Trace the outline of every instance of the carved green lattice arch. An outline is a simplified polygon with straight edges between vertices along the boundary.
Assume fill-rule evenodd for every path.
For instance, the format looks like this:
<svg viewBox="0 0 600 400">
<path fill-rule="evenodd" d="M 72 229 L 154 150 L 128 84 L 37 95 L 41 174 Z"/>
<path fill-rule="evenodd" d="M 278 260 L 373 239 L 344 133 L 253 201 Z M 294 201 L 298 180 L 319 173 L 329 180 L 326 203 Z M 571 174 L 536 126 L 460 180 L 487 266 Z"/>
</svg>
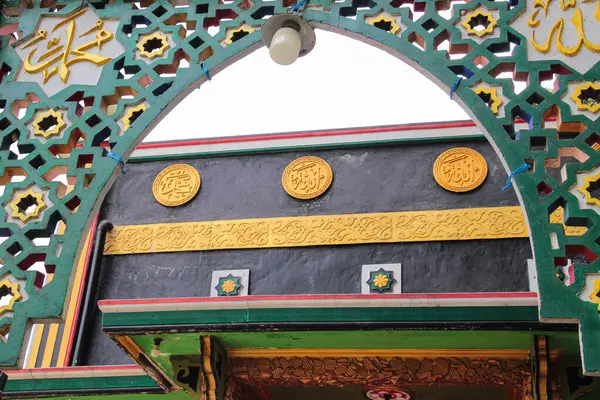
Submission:
<svg viewBox="0 0 600 400">
<path fill-rule="evenodd" d="M 36 2 L 5 2 L 1 25 L 0 82 L 0 184 L 3 190 L 0 200 L 0 279 L 18 283 L 21 296 L 0 317 L 0 366 L 18 366 L 28 325 L 35 320 L 61 318 L 73 267 L 83 236 L 106 193 L 122 168 L 107 150 L 125 159 L 159 120 L 185 96 L 207 80 L 201 62 L 215 75 L 219 70 L 260 46 L 260 28 L 269 16 L 290 12 L 291 1 L 231 0 L 165 0 L 130 2 L 119 0 Z M 599 160 L 600 43 L 593 43 L 600 35 L 600 1 L 573 0 L 567 4 L 557 0 L 535 5 L 533 0 L 472 1 L 467 4 L 430 0 L 312 0 L 299 9 L 303 17 L 316 26 L 365 41 L 391 52 L 423 73 L 448 92 L 455 86 L 454 97 L 483 129 L 510 172 L 526 163 L 531 168 L 515 177 L 516 189 L 529 221 L 540 289 L 540 319 L 551 322 L 580 321 L 586 373 L 600 374 L 600 321 L 598 310 L 600 282 L 599 241 L 600 201 L 594 196 L 600 177 Z M 582 236 L 568 236 L 562 224 L 550 223 L 549 215 L 561 207 L 564 211 L 565 224 L 588 227 Z M 49 284 L 38 271 L 42 267 L 55 276 Z M 528 82 L 523 90 L 515 91 L 515 80 Z M 355 79 L 372 79 L 367 72 Z M 198 105 L 198 119 L 202 119 L 202 104 Z M 562 38 L 556 32 L 566 30 Z"/>
</svg>

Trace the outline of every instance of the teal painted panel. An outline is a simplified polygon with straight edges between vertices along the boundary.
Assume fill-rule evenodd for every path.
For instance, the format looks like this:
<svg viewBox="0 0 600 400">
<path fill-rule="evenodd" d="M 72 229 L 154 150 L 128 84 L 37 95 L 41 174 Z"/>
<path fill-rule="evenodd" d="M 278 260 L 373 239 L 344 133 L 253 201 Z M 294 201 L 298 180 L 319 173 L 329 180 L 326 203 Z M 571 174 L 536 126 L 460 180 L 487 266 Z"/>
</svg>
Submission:
<svg viewBox="0 0 600 400">
<path fill-rule="evenodd" d="M 150 376 L 139 376 L 129 377 L 125 376 L 123 377 L 103 377 L 73 378 L 41 379 L 13 380 L 9 379 L 5 389 L 5 393 L 28 391 L 55 391 L 57 392 L 76 389 L 84 389 L 88 390 L 99 389 L 111 389 L 120 388 L 129 389 L 137 387 L 141 388 L 158 387 L 157 383 Z"/>
<path fill-rule="evenodd" d="M 103 327 L 108 328 L 146 326 L 167 326 L 171 325 L 244 323 L 277 322 L 367 322 L 371 321 L 388 322 L 429 322 L 444 321 L 453 322 L 502 321 L 537 321 L 537 307 L 438 307 L 416 308 L 401 308 L 325 308 L 321 309 L 307 308 L 295 308 L 292 313 L 289 309 L 224 310 L 181 311 L 103 314 Z"/>
</svg>

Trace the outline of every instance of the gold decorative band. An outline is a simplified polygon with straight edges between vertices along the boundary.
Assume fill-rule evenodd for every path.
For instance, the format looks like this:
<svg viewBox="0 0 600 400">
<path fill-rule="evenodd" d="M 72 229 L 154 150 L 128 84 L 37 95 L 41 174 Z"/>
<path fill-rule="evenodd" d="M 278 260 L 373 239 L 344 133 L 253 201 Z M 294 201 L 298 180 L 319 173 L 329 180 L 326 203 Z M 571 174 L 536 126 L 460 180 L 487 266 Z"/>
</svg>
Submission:
<svg viewBox="0 0 600 400">
<path fill-rule="evenodd" d="M 527 226 L 521 207 L 494 207 L 462 209 L 377 213 L 290 217 L 157 224 L 117 226 L 107 235 L 104 253 L 108 255 L 231 249 L 245 249 L 379 243 L 518 238 L 528 238 Z"/>
</svg>

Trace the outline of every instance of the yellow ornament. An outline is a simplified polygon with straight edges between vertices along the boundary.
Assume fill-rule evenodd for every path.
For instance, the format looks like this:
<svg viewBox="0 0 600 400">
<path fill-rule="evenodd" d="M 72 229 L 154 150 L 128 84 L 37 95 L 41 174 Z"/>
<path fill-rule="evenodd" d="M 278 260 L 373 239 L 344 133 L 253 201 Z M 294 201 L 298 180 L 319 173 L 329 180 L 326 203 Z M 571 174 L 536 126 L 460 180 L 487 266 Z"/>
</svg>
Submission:
<svg viewBox="0 0 600 400">
<path fill-rule="evenodd" d="M 221 288 L 224 293 L 231 293 L 235 290 L 236 286 L 236 283 L 232 280 L 230 279 L 223 282 Z"/>
<path fill-rule="evenodd" d="M 474 150 L 467 148 L 455 148 L 446 151 L 439 156 L 435 162 L 433 170 L 434 177 L 438 184 L 448 191 L 457 192 L 468 192 L 480 186 L 484 181 L 487 175 L 488 170 L 486 161 L 481 154 Z"/>
<path fill-rule="evenodd" d="M 389 279 L 385 274 L 378 274 L 380 275 L 376 275 L 373 281 L 374 285 L 377 287 L 381 288 L 387 286 Z"/>
<path fill-rule="evenodd" d="M 291 196 L 298 199 L 312 199 L 317 197 L 324 193 L 330 187 L 333 177 L 333 173 L 329 164 L 324 160 L 318 157 L 308 156 L 299 158 L 290 163 L 284 171 L 282 178 L 282 184 L 286 192 Z"/>
<path fill-rule="evenodd" d="M 153 193 L 156 200 L 163 205 L 171 207 L 179 206 L 188 202 L 194 198 L 200 189 L 201 181 L 199 173 L 192 166 L 184 164 L 175 164 L 166 168 L 159 173 L 155 179 L 153 185 Z"/>
</svg>

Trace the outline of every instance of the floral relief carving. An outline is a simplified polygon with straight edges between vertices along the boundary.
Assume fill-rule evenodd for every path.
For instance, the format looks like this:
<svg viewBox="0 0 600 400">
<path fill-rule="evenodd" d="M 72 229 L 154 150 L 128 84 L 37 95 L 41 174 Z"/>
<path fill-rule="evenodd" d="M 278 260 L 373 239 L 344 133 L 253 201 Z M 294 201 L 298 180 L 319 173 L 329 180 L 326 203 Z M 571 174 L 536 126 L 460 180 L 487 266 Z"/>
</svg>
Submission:
<svg viewBox="0 0 600 400">
<path fill-rule="evenodd" d="M 114 229 L 107 237 L 104 254 L 119 254 L 252 248 L 287 247 L 376 243 L 414 242 L 421 241 L 487 239 L 527 237 L 528 233 L 522 211 L 519 207 L 497 207 L 493 208 L 410 212 L 359 214 L 301 217 L 291 217 L 222 221 L 121 226 Z"/>
<path fill-rule="evenodd" d="M 530 366 L 526 360 L 471 359 L 454 357 L 450 358 L 382 358 L 378 357 L 362 358 L 343 358 L 279 357 L 277 358 L 234 358 L 230 360 L 230 380 L 240 384 L 282 386 L 351 386 L 355 385 L 364 386 L 366 381 L 372 386 L 393 385 L 430 386 L 434 385 L 503 386 L 509 388 L 510 398 L 533 399 L 531 391 L 532 385 Z"/>
</svg>

